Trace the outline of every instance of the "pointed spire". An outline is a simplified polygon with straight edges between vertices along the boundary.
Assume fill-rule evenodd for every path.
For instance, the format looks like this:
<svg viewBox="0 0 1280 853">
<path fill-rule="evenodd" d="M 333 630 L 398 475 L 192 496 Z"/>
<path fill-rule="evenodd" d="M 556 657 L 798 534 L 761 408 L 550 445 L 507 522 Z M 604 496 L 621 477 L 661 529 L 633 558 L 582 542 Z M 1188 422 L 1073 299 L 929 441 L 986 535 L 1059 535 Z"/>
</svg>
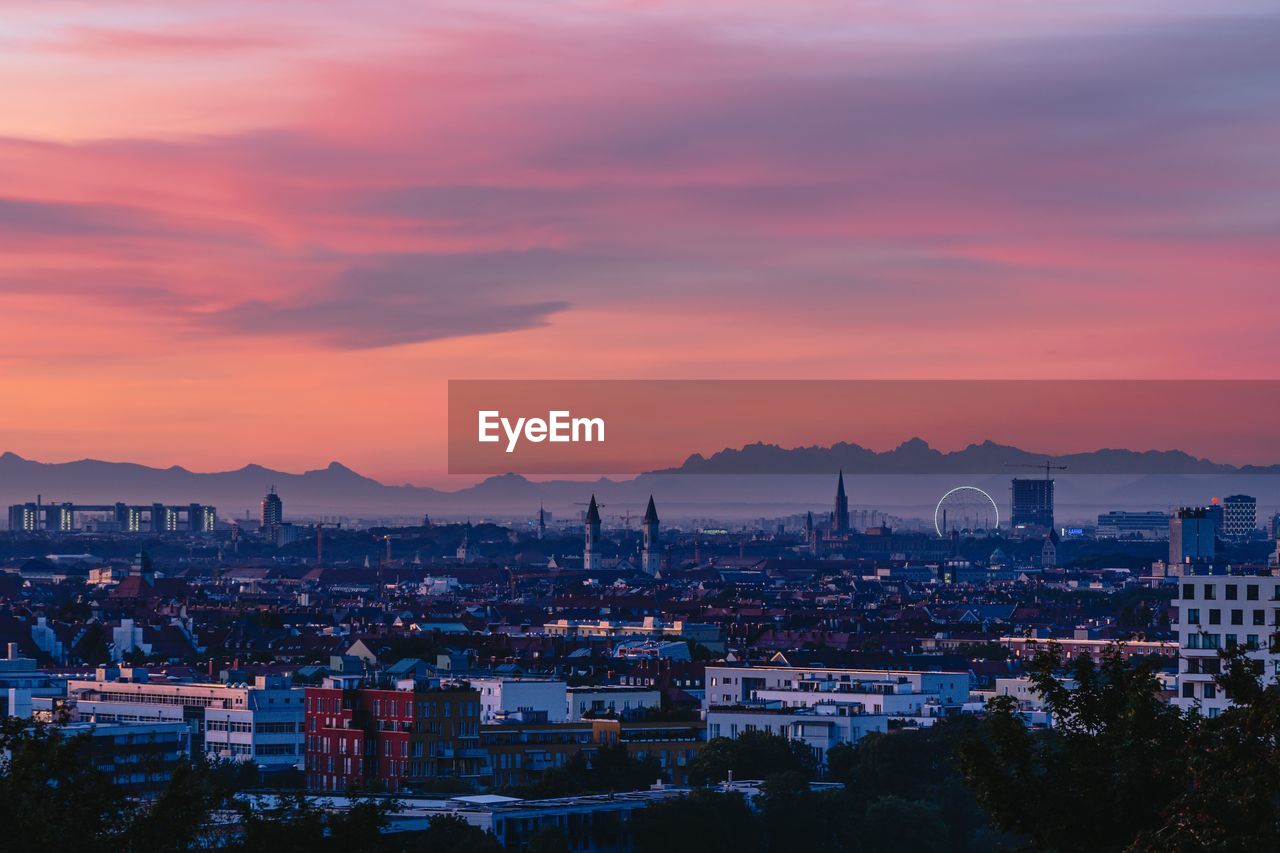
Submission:
<svg viewBox="0 0 1280 853">
<path fill-rule="evenodd" d="M 837 497 L 845 497 L 845 491 L 842 468 L 838 475 Z"/>
<path fill-rule="evenodd" d="M 658 523 L 659 521 L 653 496 L 650 495 L 647 507 L 644 515 L 642 521 L 643 524 Z"/>
<path fill-rule="evenodd" d="M 601 518 L 595 496 L 593 493 L 587 510 L 585 519 L 587 523 L 597 524 L 601 522 Z"/>
</svg>

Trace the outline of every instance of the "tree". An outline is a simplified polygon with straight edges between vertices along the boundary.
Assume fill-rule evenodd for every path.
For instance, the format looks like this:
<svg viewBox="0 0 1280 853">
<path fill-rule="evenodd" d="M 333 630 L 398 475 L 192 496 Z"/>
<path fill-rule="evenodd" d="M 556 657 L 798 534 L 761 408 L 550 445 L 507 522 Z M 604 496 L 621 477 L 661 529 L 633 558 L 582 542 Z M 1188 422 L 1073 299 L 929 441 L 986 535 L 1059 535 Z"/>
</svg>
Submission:
<svg viewBox="0 0 1280 853">
<path fill-rule="evenodd" d="M 782 736 L 760 731 L 746 731 L 736 739 L 724 738 L 712 738 L 689 766 L 689 779 L 696 785 L 725 781 L 731 772 L 736 779 L 766 779 L 778 773 L 798 772 L 810 779 L 817 775 L 817 761 L 811 749 L 804 742 L 790 740 Z"/>
<path fill-rule="evenodd" d="M 737 853 L 762 853 L 767 849 L 759 818 L 752 810 L 742 795 L 736 792 L 720 793 L 699 789 L 688 796 L 659 802 L 635 813 L 630 819 L 635 853 L 704 853 L 715 850 L 731 850 Z"/>
<path fill-rule="evenodd" d="M 862 815 L 877 798 L 891 797 L 898 803 L 918 803 L 932 808 L 945 828 L 947 850 L 962 851 L 989 849 L 997 838 L 972 788 L 966 783 L 960 764 L 960 750 L 965 743 L 982 736 L 983 725 L 973 717 L 959 716 L 944 719 L 929 727 L 917 730 L 867 734 L 855 744 L 841 744 L 828 751 L 829 778 L 844 783 L 848 808 Z"/>
<path fill-rule="evenodd" d="M 122 791 L 90 761 L 91 742 L 87 734 L 67 736 L 60 731 L 10 717 L 0 722 L 0 821 L 5 848 L 17 850 L 52 850 L 61 848 L 72 838 L 77 849 L 89 853 L 115 853 L 128 825 L 130 809 Z"/>
<path fill-rule="evenodd" d="M 1058 678 L 1063 667 L 1056 648 L 1037 656 L 1031 665 L 1030 680 L 1054 717 L 1054 729 L 1033 732 L 1022 719 L 1011 696 L 993 699 L 981 738 L 970 739 L 961 750 L 964 772 L 996 826 L 1028 837 L 1036 849 L 1048 851 L 1099 851 L 1124 849 L 1140 835 L 1161 827 L 1168 804 L 1181 793 L 1186 782 L 1186 742 L 1197 733 L 1198 723 L 1159 699 L 1153 661 L 1126 661 L 1117 646 L 1107 649 L 1100 665 L 1082 654 L 1065 668 L 1076 684 L 1072 688 Z"/>
</svg>

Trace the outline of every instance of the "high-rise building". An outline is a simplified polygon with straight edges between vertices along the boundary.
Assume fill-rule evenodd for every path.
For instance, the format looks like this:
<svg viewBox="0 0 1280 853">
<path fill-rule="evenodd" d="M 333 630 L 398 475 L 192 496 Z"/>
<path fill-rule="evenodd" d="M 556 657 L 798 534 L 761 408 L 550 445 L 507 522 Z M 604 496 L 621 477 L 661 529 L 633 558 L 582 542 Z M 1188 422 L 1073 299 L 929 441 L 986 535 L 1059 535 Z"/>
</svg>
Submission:
<svg viewBox="0 0 1280 853">
<path fill-rule="evenodd" d="M 1011 524 L 1014 528 L 1028 526 L 1049 529 L 1054 528 L 1054 480 L 1050 478 L 1038 479 L 1030 479 L 1014 478 L 1012 482 L 1012 501 Z"/>
<path fill-rule="evenodd" d="M 273 485 L 264 497 L 261 504 L 261 530 L 273 542 L 278 543 L 283 522 L 283 508 L 281 500 Z"/>
<path fill-rule="evenodd" d="M 659 542 L 659 519 L 657 514 L 653 496 L 651 495 L 642 521 L 643 545 L 641 564 L 642 571 L 651 576 L 658 576 L 660 569 Z"/>
<path fill-rule="evenodd" d="M 602 555 L 600 550 L 601 540 L 601 518 L 594 493 L 590 501 L 585 517 L 584 570 L 597 570 L 602 568 Z"/>
<path fill-rule="evenodd" d="M 1242 541 L 1252 538 L 1257 526 L 1257 502 L 1255 497 L 1239 494 L 1226 497 L 1222 502 L 1223 519 L 1222 526 L 1222 535 L 1225 540 Z"/>
<path fill-rule="evenodd" d="M 1213 561 L 1215 554 L 1215 542 L 1217 527 L 1214 516 L 1207 507 L 1182 507 L 1175 512 L 1169 521 L 1169 563 L 1175 564 Z"/>
<path fill-rule="evenodd" d="M 832 533 L 840 537 L 849 533 L 849 516 L 848 501 L 845 490 L 842 469 L 839 474 L 832 521 Z"/>
</svg>

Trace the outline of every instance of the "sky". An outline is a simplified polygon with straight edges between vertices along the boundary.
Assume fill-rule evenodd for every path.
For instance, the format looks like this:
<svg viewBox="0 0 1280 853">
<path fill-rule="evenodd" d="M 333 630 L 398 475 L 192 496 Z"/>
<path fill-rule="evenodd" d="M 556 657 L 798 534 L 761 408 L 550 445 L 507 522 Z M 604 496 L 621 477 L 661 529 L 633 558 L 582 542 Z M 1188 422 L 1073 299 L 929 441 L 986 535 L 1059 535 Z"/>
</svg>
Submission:
<svg viewBox="0 0 1280 853">
<path fill-rule="evenodd" d="M 446 484 L 446 380 L 470 378 L 1277 378 L 1273 343 L 1280 307 L 1280 8 L 1273 2 L 906 0 L 467 2 L 105 2 L 0 2 L 0 449 L 49 462 L 89 457 L 218 471 L 253 462 L 294 471 L 338 461 L 390 483 Z M 922 437 L 945 449 L 983 438 L 940 430 Z"/>
</svg>

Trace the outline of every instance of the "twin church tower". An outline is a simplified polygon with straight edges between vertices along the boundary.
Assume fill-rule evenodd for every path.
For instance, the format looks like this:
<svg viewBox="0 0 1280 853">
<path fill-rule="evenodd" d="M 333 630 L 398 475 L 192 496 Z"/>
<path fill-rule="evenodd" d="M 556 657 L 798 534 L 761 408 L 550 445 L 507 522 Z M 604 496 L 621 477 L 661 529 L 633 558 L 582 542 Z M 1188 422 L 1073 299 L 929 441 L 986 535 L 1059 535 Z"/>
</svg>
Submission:
<svg viewBox="0 0 1280 853">
<path fill-rule="evenodd" d="M 657 576 L 660 570 L 659 535 L 659 520 L 653 498 L 651 494 L 641 525 L 643 538 L 640 569 L 650 576 Z M 584 519 L 585 525 L 584 568 L 589 571 L 603 568 L 601 517 L 596 499 L 593 493 Z"/>
</svg>

